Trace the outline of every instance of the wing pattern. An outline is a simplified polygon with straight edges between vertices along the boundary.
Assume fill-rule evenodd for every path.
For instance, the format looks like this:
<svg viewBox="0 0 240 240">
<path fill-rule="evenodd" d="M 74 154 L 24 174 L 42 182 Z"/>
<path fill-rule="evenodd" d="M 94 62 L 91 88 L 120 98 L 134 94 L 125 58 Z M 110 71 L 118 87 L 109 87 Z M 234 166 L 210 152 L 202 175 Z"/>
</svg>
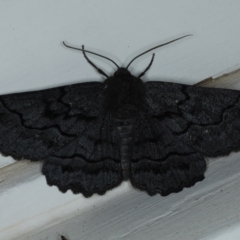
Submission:
<svg viewBox="0 0 240 240">
<path fill-rule="evenodd" d="M 137 119 L 134 141 L 133 155 L 131 165 L 131 182 L 135 187 L 148 192 L 151 195 L 158 193 L 162 195 L 168 195 L 169 193 L 181 191 L 184 187 L 189 187 L 204 179 L 204 174 L 206 167 L 204 156 L 213 157 L 227 155 L 232 151 L 236 151 L 240 150 L 240 95 L 239 91 L 220 89 L 214 89 L 177 84 L 160 82 L 145 82 L 147 107 L 145 112 L 142 112 Z"/>
<path fill-rule="evenodd" d="M 121 121 L 134 123 L 129 129 L 132 135 L 127 137 L 132 141 L 128 150 L 118 131 L 118 109 L 113 109 L 114 114 L 109 110 L 103 109 L 108 98 L 108 105 L 114 106 L 109 98 L 112 94 L 111 89 L 105 90 L 108 86 L 98 82 L 90 82 L 55 88 L 46 90 L 0 96 L 0 150 L 4 155 L 13 157 L 18 160 L 23 159 L 28 159 L 32 161 L 44 161 L 42 171 L 46 178 L 49 185 L 56 185 L 63 193 L 70 189 L 75 193 L 81 193 L 88 198 L 94 193 L 102 194 L 118 185 L 124 180 L 129 178 L 133 186 L 152 195 L 156 194 L 167 195 L 171 193 L 180 191 L 185 187 L 193 186 L 196 182 L 204 179 L 204 173 L 206 169 L 205 156 L 212 157 L 227 155 L 232 151 L 240 151 L 240 95 L 239 91 L 197 87 L 179 84 L 159 82 L 144 82 L 145 96 L 139 95 L 141 106 L 129 103 L 127 98 L 118 97 L 122 109 L 126 101 L 129 109 L 133 109 L 135 116 L 130 120 L 121 115 Z M 121 153 L 120 147 L 124 148 Z"/>
<path fill-rule="evenodd" d="M 68 188 L 75 192 L 81 192 L 86 196 L 90 196 L 94 193 L 102 194 L 121 183 L 122 177 L 118 144 L 113 126 L 113 121 L 110 115 L 102 113 L 103 92 L 104 88 L 103 84 L 98 82 L 92 82 L 79 84 L 39 91 L 6 95 L 0 97 L 0 150 L 3 154 L 12 156 L 16 159 L 28 159 L 34 161 L 44 160 L 43 173 L 46 177 L 49 185 L 57 185 L 61 191 L 65 192 Z"/>
</svg>

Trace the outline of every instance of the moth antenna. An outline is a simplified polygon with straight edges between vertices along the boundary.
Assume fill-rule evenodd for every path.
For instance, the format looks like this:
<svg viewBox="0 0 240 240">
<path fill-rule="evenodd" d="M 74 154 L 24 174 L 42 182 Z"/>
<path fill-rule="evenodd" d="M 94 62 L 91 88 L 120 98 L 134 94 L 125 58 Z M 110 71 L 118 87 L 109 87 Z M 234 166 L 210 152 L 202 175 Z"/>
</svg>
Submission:
<svg viewBox="0 0 240 240">
<path fill-rule="evenodd" d="M 84 56 L 88 63 L 94 67 L 98 72 L 99 73 L 107 77 L 108 78 L 110 77 L 106 74 L 92 62 L 91 62 L 89 58 L 87 57 L 86 52 L 84 49 L 84 45 L 82 45 L 82 51 Z"/>
<path fill-rule="evenodd" d="M 97 56 L 104 58 L 110 61 L 118 68 L 120 67 L 111 59 L 102 55 L 96 53 L 86 50 L 84 50 L 85 52 L 96 55 Z M 77 50 L 83 51 L 83 49 L 73 47 L 68 45 L 63 41 L 63 45 L 69 48 Z"/>
<path fill-rule="evenodd" d="M 128 68 L 134 60 L 135 60 L 139 57 L 147 53 L 148 52 L 160 47 L 167 45 L 171 43 L 179 40 L 186 37 L 191 36 L 193 35 L 190 34 L 188 35 L 186 35 L 184 36 L 173 40 L 157 46 L 150 49 L 140 54 L 133 58 L 127 66 L 126 69 L 128 69 Z"/>
<path fill-rule="evenodd" d="M 151 60 L 148 66 L 147 67 L 138 77 L 139 78 L 145 75 L 146 72 L 148 71 L 152 64 L 155 56 L 155 53 L 153 53 Z"/>
</svg>

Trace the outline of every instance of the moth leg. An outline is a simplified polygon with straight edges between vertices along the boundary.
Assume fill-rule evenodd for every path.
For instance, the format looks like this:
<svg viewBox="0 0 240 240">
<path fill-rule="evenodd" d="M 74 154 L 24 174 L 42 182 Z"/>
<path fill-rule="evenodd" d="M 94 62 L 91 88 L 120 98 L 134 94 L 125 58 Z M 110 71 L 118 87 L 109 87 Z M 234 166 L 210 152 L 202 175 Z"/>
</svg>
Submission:
<svg viewBox="0 0 240 240">
<path fill-rule="evenodd" d="M 151 60 L 149 64 L 145 70 L 137 77 L 140 78 L 145 75 L 145 74 L 150 68 L 153 62 L 155 56 L 154 52 L 151 59 Z"/>
<path fill-rule="evenodd" d="M 99 73 L 105 76 L 105 77 L 109 78 L 110 77 L 106 74 L 92 62 L 87 56 L 84 49 L 84 44 L 82 47 L 82 51 L 84 56 L 88 63 L 94 67 L 98 72 Z"/>
</svg>

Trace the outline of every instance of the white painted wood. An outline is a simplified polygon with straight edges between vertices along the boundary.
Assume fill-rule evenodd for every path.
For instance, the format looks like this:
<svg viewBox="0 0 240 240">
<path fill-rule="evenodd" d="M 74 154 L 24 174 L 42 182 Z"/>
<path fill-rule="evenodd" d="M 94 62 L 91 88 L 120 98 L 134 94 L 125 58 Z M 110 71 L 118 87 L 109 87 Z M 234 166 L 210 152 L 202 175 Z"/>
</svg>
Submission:
<svg viewBox="0 0 240 240">
<path fill-rule="evenodd" d="M 61 41 L 65 40 L 70 44 L 80 47 L 84 43 L 86 48 L 108 56 L 119 63 L 127 64 L 137 54 L 155 45 L 189 33 L 195 35 L 155 51 L 156 55 L 153 65 L 144 79 L 161 80 L 193 84 L 212 76 L 217 76 L 240 68 L 239 0 L 165 1 L 160 0 L 144 1 L 115 1 L 43 0 L 1 1 L 0 3 L 0 30 L 1 34 L 0 53 L 0 94 L 40 89 L 78 82 L 94 80 L 104 80 L 87 63 L 80 52 L 72 51 L 63 47 Z M 41 165 L 24 161 L 13 164 L 12 158 L 0 157 L 0 220 L 0 239 L 60 239 L 60 234 L 64 234 L 69 240 L 80 239 L 191 239 L 238 239 L 236 233 L 240 229 L 239 224 L 239 173 L 240 167 L 239 154 L 233 154 L 228 157 L 212 161 L 206 173 L 206 180 L 178 194 L 173 194 L 167 197 L 150 197 L 133 189 L 126 183 L 103 196 L 94 196 L 88 200 L 80 195 L 74 195 L 69 192 L 62 194 L 54 187 L 48 187 L 40 173 Z M 151 52 L 134 63 L 131 67 L 132 73 L 138 73 L 147 66 L 151 57 Z M 96 57 L 88 55 L 94 62 L 109 74 L 113 73 L 115 68 L 112 64 Z M 240 88 L 238 81 L 239 72 L 230 78 L 224 80 L 224 86 Z"/>
</svg>

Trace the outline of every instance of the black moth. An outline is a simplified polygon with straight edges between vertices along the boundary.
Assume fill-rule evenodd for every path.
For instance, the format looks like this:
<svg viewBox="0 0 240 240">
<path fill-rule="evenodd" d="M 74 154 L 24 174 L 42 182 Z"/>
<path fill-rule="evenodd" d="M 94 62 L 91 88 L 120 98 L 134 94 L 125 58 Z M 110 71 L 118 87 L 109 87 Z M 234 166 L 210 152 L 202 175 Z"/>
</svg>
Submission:
<svg viewBox="0 0 240 240">
<path fill-rule="evenodd" d="M 101 194 L 121 184 L 123 180 L 129 179 L 133 186 L 152 195 L 158 194 L 165 195 L 180 191 L 184 188 L 193 186 L 197 182 L 203 180 L 206 167 L 204 156 L 211 157 L 223 156 L 240 149 L 240 91 L 205 88 L 179 84 L 149 81 L 144 83 L 140 78 L 149 68 L 153 60 L 142 74 L 138 77 L 133 76 L 127 69 L 133 60 L 152 49 L 141 54 L 132 60 L 126 68 L 120 68 L 110 59 L 118 68 L 112 77 L 108 77 L 104 72 L 96 67 L 86 56 L 86 52 L 99 55 L 82 49 L 83 53 L 88 62 L 108 78 L 103 82 L 88 82 L 38 91 L 0 96 L 0 151 L 6 156 L 11 156 L 16 160 L 27 159 L 34 161 L 44 161 L 42 171 L 46 177 L 48 185 L 56 185 L 63 193 L 70 189 L 75 193 L 82 193 L 86 198 L 95 193 Z M 154 48 L 168 44 L 169 42 Z"/>
</svg>

